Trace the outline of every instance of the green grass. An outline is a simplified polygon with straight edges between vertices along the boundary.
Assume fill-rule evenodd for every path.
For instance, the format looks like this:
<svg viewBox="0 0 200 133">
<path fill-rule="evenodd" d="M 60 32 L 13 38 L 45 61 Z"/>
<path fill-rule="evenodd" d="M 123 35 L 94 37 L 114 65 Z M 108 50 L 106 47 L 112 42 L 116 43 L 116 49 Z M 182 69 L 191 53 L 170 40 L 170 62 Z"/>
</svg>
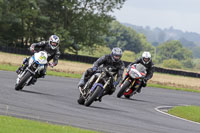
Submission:
<svg viewBox="0 0 200 133">
<path fill-rule="evenodd" d="M 0 70 L 11 71 L 16 71 L 18 67 L 19 66 L 15 66 L 7 64 L 0 64 Z"/>
<path fill-rule="evenodd" d="M 200 90 L 191 89 L 185 88 L 180 88 L 163 85 L 155 84 L 149 84 L 146 86 L 150 87 L 161 88 L 167 89 L 178 90 L 191 92 L 195 92 L 200 93 Z"/>
<path fill-rule="evenodd" d="M 148 84 L 148 87 L 163 88 L 168 89 L 179 90 L 183 91 L 196 92 L 200 93 L 200 90 L 191 89 L 187 88 L 178 88 L 164 85 L 154 84 Z M 81 78 L 82 75 L 80 74 L 67 73 L 61 72 L 51 71 L 47 71 L 47 75 L 58 76 L 64 77 L 77 78 Z M 11 71 L 17 71 L 15 70 L 19 67 L 17 66 L 15 66 L 6 64 L 0 64 L 0 70 Z"/>
<path fill-rule="evenodd" d="M 168 113 L 176 116 L 190 120 L 197 122 L 200 122 L 200 106 L 178 106 L 176 107 L 175 107 L 169 110 Z"/>
<path fill-rule="evenodd" d="M 30 120 L 21 119 L 8 116 L 0 116 L 0 133 L 98 133 L 95 131 L 91 131 L 82 129 L 69 126 L 64 126 L 51 124 L 43 122 L 34 121 Z"/>
<path fill-rule="evenodd" d="M 57 76 L 64 77 L 77 78 L 81 78 L 82 75 L 81 74 L 77 74 L 67 73 L 62 72 L 48 71 L 47 69 L 47 75 Z"/>
<path fill-rule="evenodd" d="M 67 73 L 61 72 L 51 71 L 47 70 L 47 75 L 57 76 L 64 77 L 77 78 L 81 78 L 82 75 L 81 74 L 77 74 Z M 11 71 L 16 71 L 19 66 L 15 66 L 7 64 L 0 64 L 0 70 Z"/>
</svg>

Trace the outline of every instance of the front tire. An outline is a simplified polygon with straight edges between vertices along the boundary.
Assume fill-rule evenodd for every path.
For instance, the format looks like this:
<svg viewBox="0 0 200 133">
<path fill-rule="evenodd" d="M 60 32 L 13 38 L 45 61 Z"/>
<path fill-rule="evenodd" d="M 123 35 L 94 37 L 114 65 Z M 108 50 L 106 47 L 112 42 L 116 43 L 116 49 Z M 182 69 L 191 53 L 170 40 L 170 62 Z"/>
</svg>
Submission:
<svg viewBox="0 0 200 133">
<path fill-rule="evenodd" d="M 77 101 L 80 105 L 84 105 L 85 101 L 85 100 L 81 94 L 80 95 L 80 96 L 78 100 Z"/>
<path fill-rule="evenodd" d="M 18 90 L 16 91 L 21 90 L 22 90 L 27 80 L 30 78 L 31 74 L 28 70 L 21 79 L 19 83 L 15 85 L 15 90 Z"/>
<path fill-rule="evenodd" d="M 130 99 L 130 95 L 124 95 L 125 98 Z"/>
<path fill-rule="evenodd" d="M 118 91 L 117 97 L 119 98 L 123 95 L 126 90 L 126 88 L 127 90 L 130 85 L 130 82 L 126 80 L 123 84 L 119 92 Z"/>
<path fill-rule="evenodd" d="M 92 103 L 98 96 L 102 90 L 103 89 L 99 86 L 97 86 L 94 92 L 90 94 L 92 95 L 87 97 L 89 97 L 85 102 L 85 106 L 90 106 Z"/>
</svg>

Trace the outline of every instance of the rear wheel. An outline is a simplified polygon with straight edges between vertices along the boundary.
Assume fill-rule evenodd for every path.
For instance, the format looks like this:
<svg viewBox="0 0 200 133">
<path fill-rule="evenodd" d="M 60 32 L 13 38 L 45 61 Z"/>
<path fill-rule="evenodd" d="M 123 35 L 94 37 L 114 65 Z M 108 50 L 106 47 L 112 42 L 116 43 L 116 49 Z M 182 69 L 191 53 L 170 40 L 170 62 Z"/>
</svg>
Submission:
<svg viewBox="0 0 200 133">
<path fill-rule="evenodd" d="M 123 84 L 119 92 L 118 91 L 117 97 L 119 98 L 123 95 L 126 90 L 126 88 L 127 90 L 130 85 L 130 82 L 126 80 Z"/>
<path fill-rule="evenodd" d="M 102 90 L 103 89 L 99 86 L 97 86 L 95 90 L 93 90 L 95 91 L 91 93 L 88 97 L 85 102 L 85 106 L 90 106 L 92 103 L 98 96 Z"/>
<path fill-rule="evenodd" d="M 31 74 L 29 71 L 27 71 L 20 80 L 18 84 L 15 85 L 15 90 L 22 90 L 25 85 L 26 81 L 30 78 Z"/>
</svg>

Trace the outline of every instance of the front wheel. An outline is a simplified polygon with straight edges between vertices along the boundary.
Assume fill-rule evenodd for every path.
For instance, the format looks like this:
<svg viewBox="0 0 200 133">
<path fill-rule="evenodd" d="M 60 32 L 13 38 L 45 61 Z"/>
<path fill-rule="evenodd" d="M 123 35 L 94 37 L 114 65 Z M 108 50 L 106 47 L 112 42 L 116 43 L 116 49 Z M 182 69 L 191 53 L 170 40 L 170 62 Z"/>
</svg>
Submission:
<svg viewBox="0 0 200 133">
<path fill-rule="evenodd" d="M 102 90 L 103 89 L 99 86 L 97 86 L 95 90 L 93 90 L 95 91 L 91 93 L 88 97 L 85 102 L 85 106 L 90 106 L 92 103 L 98 96 Z"/>
<path fill-rule="evenodd" d="M 127 90 L 130 85 L 130 82 L 126 80 L 123 84 L 121 88 L 120 89 L 120 90 L 117 95 L 118 99 L 119 98 L 123 95 L 126 90 L 126 88 Z"/>
<path fill-rule="evenodd" d="M 30 78 L 31 74 L 29 71 L 27 71 L 20 80 L 19 83 L 15 85 L 15 90 L 22 90 L 27 80 Z"/>
<path fill-rule="evenodd" d="M 80 105 L 84 105 L 85 100 L 83 96 L 82 95 L 81 93 L 80 96 L 78 100 L 77 101 Z"/>
</svg>

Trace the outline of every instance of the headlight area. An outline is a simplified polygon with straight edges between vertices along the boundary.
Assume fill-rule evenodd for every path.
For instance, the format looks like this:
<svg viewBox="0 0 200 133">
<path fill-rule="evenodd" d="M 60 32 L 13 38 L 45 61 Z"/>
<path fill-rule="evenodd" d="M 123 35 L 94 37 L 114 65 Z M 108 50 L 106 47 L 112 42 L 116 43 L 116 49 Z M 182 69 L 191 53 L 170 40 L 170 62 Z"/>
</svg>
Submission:
<svg viewBox="0 0 200 133">
<path fill-rule="evenodd" d="M 34 71 L 35 71 L 38 66 L 39 65 L 35 62 L 34 61 L 30 67 L 31 70 Z"/>
<path fill-rule="evenodd" d="M 139 75 L 133 71 L 130 71 L 129 74 L 133 79 L 134 77 L 134 79 L 139 77 Z"/>
</svg>

